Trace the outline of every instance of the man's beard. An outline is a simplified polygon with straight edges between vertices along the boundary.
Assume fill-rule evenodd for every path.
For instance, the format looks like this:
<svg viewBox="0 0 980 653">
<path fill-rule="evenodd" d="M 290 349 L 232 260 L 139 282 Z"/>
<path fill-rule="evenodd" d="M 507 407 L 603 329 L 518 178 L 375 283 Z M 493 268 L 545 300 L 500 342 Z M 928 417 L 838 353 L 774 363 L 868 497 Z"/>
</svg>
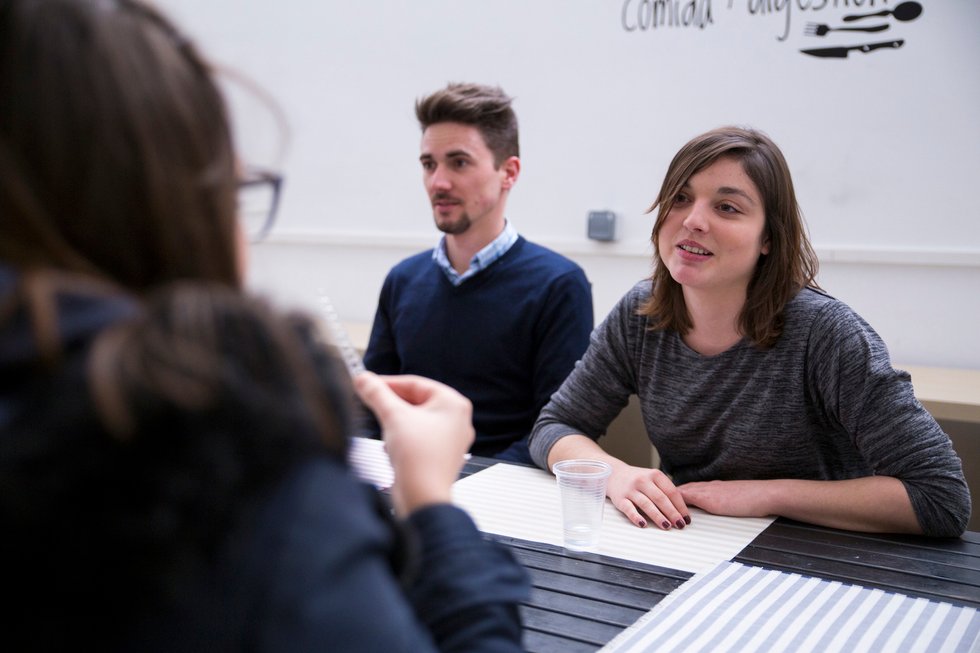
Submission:
<svg viewBox="0 0 980 653">
<path fill-rule="evenodd" d="M 461 214 L 458 220 L 452 222 L 446 221 L 442 221 L 438 218 L 436 218 L 436 225 L 438 229 L 444 233 L 451 235 L 458 235 L 463 233 L 469 229 L 471 225 L 470 217 L 465 212 Z"/>
</svg>

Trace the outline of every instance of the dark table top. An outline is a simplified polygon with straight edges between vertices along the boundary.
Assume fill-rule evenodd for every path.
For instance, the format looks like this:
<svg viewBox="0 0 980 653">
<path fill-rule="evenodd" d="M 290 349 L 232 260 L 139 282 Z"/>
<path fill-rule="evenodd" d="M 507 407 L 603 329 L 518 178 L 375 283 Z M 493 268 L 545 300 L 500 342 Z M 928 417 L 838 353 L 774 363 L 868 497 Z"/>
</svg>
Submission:
<svg viewBox="0 0 980 653">
<path fill-rule="evenodd" d="M 857 533 L 820 527 L 779 518 L 733 559 L 740 563 L 880 589 L 891 592 L 980 608 L 980 533 L 970 531 L 958 539 L 948 539 Z M 531 599 L 521 608 L 526 630 L 524 644 L 527 651 L 572 653 L 598 650 L 693 575 L 687 572 L 588 553 L 571 552 L 552 545 L 499 536 L 491 536 L 508 546 L 531 575 L 533 588 Z M 467 464 L 463 475 L 474 473 L 496 462 L 490 459 L 472 458 Z"/>
</svg>

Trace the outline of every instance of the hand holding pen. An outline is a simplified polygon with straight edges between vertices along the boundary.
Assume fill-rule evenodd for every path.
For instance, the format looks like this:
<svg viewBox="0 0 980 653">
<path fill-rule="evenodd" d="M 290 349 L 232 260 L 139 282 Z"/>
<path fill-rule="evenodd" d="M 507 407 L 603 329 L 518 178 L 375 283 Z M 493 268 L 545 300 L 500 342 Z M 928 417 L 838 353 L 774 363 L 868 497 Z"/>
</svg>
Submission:
<svg viewBox="0 0 980 653">
<path fill-rule="evenodd" d="M 402 517 L 426 505 L 451 502 L 451 487 L 457 479 L 475 435 L 472 423 L 472 403 L 462 395 L 444 384 L 418 376 L 380 376 L 364 371 L 354 378 L 354 387 L 361 399 L 374 413 L 381 424 L 383 440 L 395 474 L 392 496 L 396 512 Z"/>
</svg>

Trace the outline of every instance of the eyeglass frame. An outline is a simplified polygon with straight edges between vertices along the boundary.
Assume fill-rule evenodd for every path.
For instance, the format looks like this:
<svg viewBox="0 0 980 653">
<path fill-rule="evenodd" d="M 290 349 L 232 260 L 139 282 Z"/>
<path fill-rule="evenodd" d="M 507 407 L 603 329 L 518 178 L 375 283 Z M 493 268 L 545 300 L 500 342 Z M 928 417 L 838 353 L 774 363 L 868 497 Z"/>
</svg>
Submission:
<svg viewBox="0 0 980 653">
<path fill-rule="evenodd" d="M 267 169 L 251 166 L 246 168 L 244 174 L 237 182 L 236 193 L 244 188 L 267 184 L 272 187 L 272 199 L 261 227 L 254 235 L 249 235 L 249 241 L 256 242 L 263 240 L 271 230 L 276 221 L 284 178 L 283 174 Z"/>
</svg>

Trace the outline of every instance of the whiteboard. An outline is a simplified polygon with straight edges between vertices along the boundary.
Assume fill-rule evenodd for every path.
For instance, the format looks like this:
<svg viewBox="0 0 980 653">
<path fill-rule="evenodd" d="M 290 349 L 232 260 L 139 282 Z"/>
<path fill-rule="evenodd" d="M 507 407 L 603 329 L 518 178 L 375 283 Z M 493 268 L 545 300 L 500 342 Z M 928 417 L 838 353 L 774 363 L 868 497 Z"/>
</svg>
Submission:
<svg viewBox="0 0 980 653">
<path fill-rule="evenodd" d="M 371 2 L 216 0 L 168 0 L 163 3 L 214 60 L 246 74 L 276 99 L 288 125 L 288 138 L 281 133 L 268 110 L 247 93 L 231 90 L 242 154 L 255 163 L 279 166 L 287 174 L 278 234 L 400 234 L 435 239 L 417 158 L 420 134 L 412 112 L 415 99 L 454 80 L 497 84 L 514 97 L 521 130 L 523 174 L 510 197 L 507 214 L 521 232 L 539 241 L 584 239 L 589 210 L 606 209 L 619 213 L 619 247 L 647 241 L 653 217 L 644 213 L 656 194 L 671 156 L 692 136 L 722 124 L 751 125 L 770 134 L 787 156 L 814 242 L 819 247 L 858 247 L 956 249 L 980 260 L 980 216 L 972 192 L 980 179 L 980 3 L 964 0 L 918 0 L 923 11 L 916 20 L 900 21 L 892 15 L 844 23 L 844 16 L 896 9 L 898 2 L 878 0 L 380 0 Z M 801 53 L 802 49 L 882 42 L 901 39 L 901 47 L 849 52 L 845 59 L 819 58 Z M 809 22 L 837 27 L 888 25 L 878 33 L 832 32 L 820 37 L 805 34 Z"/>
</svg>

